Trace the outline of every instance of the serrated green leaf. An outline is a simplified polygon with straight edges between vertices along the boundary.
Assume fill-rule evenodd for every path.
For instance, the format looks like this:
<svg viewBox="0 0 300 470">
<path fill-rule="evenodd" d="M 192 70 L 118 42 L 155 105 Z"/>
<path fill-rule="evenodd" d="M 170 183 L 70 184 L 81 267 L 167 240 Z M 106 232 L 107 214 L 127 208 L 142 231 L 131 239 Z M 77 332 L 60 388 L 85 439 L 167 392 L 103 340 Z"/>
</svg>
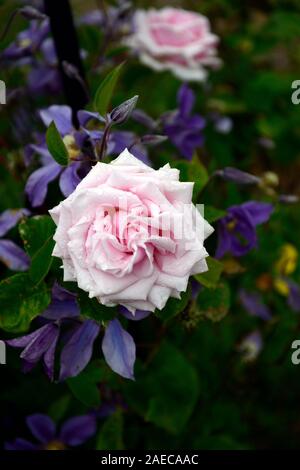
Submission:
<svg viewBox="0 0 300 470">
<path fill-rule="evenodd" d="M 107 113 L 110 102 L 116 85 L 123 67 L 124 63 L 121 63 L 109 73 L 99 86 L 96 92 L 94 100 L 94 108 L 99 114 L 103 116 Z"/>
<path fill-rule="evenodd" d="M 219 281 L 220 276 L 223 270 L 223 264 L 219 261 L 211 257 L 207 257 L 206 260 L 208 267 L 208 271 L 200 274 L 194 275 L 195 279 L 204 286 L 208 288 L 216 288 L 217 285 Z"/>
<path fill-rule="evenodd" d="M 69 161 L 68 151 L 56 126 L 53 120 L 47 129 L 46 136 L 46 141 L 48 149 L 50 153 L 57 163 L 63 166 L 67 166 Z"/>
<path fill-rule="evenodd" d="M 45 310 L 50 302 L 50 293 L 46 285 L 40 284 L 38 287 L 34 285 L 28 273 L 20 273 L 3 280 L 0 284 L 0 303 L 1 307 L 0 316 L 0 327 L 7 331 L 16 332 L 22 332 L 27 330 L 31 322 L 34 318 Z"/>
<path fill-rule="evenodd" d="M 226 316 L 229 310 L 230 306 L 230 290 L 228 284 L 221 282 L 214 290 L 210 289 L 205 289 L 198 294 L 197 301 L 197 305 L 198 313 L 214 322 L 220 321 L 222 319 Z"/>
<path fill-rule="evenodd" d="M 97 439 L 96 446 L 96 450 L 124 450 L 123 433 L 123 426 L 124 428 L 123 415 L 121 410 L 117 410 L 114 414 L 107 418 L 98 434 Z"/>
</svg>

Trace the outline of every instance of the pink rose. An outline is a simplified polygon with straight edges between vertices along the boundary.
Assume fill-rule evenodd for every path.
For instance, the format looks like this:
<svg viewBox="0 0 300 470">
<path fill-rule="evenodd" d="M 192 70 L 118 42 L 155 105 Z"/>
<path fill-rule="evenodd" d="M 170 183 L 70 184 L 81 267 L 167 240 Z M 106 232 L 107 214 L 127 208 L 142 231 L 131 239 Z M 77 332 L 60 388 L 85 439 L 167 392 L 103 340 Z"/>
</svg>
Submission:
<svg viewBox="0 0 300 470">
<path fill-rule="evenodd" d="M 72 194 L 49 212 L 57 225 L 54 238 L 56 242 L 53 255 L 63 259 L 64 281 L 77 281 L 79 287 L 88 292 L 90 297 L 96 297 L 100 303 L 109 306 L 120 304 L 126 307 L 134 314 L 136 309 L 146 310 L 163 309 L 169 297 L 180 298 L 180 292 L 186 291 L 189 275 L 207 271 L 206 257 L 207 253 L 203 245 L 204 239 L 213 231 L 191 202 L 193 183 L 179 181 L 179 171 L 166 165 L 157 171 L 149 167 L 124 150 L 119 157 L 109 164 L 97 163 Z"/>
<path fill-rule="evenodd" d="M 206 66 L 217 67 L 221 62 L 216 56 L 216 49 L 218 41 L 218 37 L 210 32 L 210 27 L 209 20 L 203 15 L 181 9 L 167 7 L 160 10 L 156 10 L 152 9 L 147 11 L 139 10 L 135 13 L 134 20 L 134 31 L 131 36 L 127 39 L 126 43 L 138 53 L 142 62 L 156 70 L 160 71 L 165 70 L 171 70 L 176 76 L 182 80 L 187 80 L 202 81 L 207 77 Z"/>
</svg>

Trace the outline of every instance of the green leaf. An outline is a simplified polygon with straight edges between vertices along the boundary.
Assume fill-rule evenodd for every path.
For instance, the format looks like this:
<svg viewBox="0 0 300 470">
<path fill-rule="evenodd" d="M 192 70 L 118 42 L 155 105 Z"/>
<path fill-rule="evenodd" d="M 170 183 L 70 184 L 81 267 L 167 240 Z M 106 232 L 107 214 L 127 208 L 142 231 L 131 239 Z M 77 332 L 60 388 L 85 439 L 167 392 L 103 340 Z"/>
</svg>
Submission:
<svg viewBox="0 0 300 470">
<path fill-rule="evenodd" d="M 110 72 L 102 82 L 98 88 L 95 95 L 94 102 L 94 108 L 100 115 L 104 116 L 107 112 L 114 90 L 120 75 L 122 69 L 125 62 L 123 62 Z"/>
<path fill-rule="evenodd" d="M 80 308 L 81 315 L 95 320 L 99 322 L 100 321 L 108 321 L 113 319 L 117 314 L 117 309 L 113 307 L 107 307 L 99 303 L 95 298 L 91 299 L 89 298 L 87 293 L 83 292 L 82 290 L 78 290 L 78 295 L 77 300 L 79 304 Z"/>
<path fill-rule="evenodd" d="M 117 410 L 114 414 L 109 417 L 104 423 L 97 437 L 96 450 L 124 450 L 123 435 L 123 429 L 124 425 L 123 420 L 123 415 L 121 410 Z"/>
<path fill-rule="evenodd" d="M 196 280 L 204 286 L 208 288 L 216 288 L 217 285 L 221 274 L 223 270 L 223 264 L 219 261 L 211 257 L 207 257 L 206 260 L 208 267 L 208 271 L 194 276 Z"/>
<path fill-rule="evenodd" d="M 137 372 L 137 379 L 135 383 L 131 384 L 125 383 L 124 390 L 125 398 L 128 404 L 147 421 L 151 422 L 173 434 L 178 434 L 185 430 L 188 421 L 192 414 L 198 399 L 199 391 L 199 386 L 197 374 L 193 366 L 186 358 L 178 348 L 168 342 L 164 342 L 152 361 L 147 368 Z"/>
<path fill-rule="evenodd" d="M 189 289 L 185 292 L 181 293 L 181 299 L 170 298 L 167 302 L 166 306 L 161 310 L 156 309 L 154 313 L 159 318 L 164 321 L 167 321 L 174 317 L 183 311 L 186 307 L 188 303 L 190 296 L 190 291 Z"/>
<path fill-rule="evenodd" d="M 205 208 L 204 215 L 205 219 L 210 223 L 214 222 L 218 220 L 226 215 L 226 211 L 218 209 L 212 206 L 209 206 L 205 205 L 204 210 Z"/>
<path fill-rule="evenodd" d="M 24 244 L 24 248 L 30 257 L 33 257 L 36 252 L 43 246 L 45 242 L 50 236 L 54 234 L 55 224 L 50 216 L 46 215 L 33 216 L 35 217 L 26 218 L 21 221 L 19 225 L 19 232 Z"/>
<path fill-rule="evenodd" d="M 213 290 L 211 289 L 206 289 L 200 292 L 197 298 L 197 308 L 200 315 L 209 319 L 214 322 L 220 321 L 222 319 L 226 316 L 229 310 L 230 306 L 230 290 L 228 285 L 222 282 Z"/>
<path fill-rule="evenodd" d="M 50 302 L 50 293 L 45 284 L 40 284 L 38 287 L 34 285 L 28 273 L 20 273 L 3 280 L 0 284 L 0 303 L 1 307 L 0 316 L 0 327 L 7 331 L 16 332 L 22 332 L 27 330 L 31 322 L 34 318 L 45 310 Z"/>
<path fill-rule="evenodd" d="M 32 258 L 29 273 L 30 277 L 34 283 L 38 284 L 42 281 L 49 271 L 53 260 L 52 253 L 55 244 L 53 237 L 55 230 L 55 224 L 50 216 L 38 216 L 25 219 L 19 224 L 19 231 L 24 243 L 25 249 Z"/>
<path fill-rule="evenodd" d="M 57 422 L 61 421 L 64 417 L 65 416 L 70 404 L 71 398 L 71 394 L 67 394 L 62 396 L 53 402 L 50 406 L 47 414 L 56 422 Z"/>
<path fill-rule="evenodd" d="M 46 136 L 46 141 L 48 149 L 50 153 L 57 163 L 63 166 L 68 165 L 69 159 L 68 151 L 56 126 L 53 120 L 47 129 Z"/>
<path fill-rule="evenodd" d="M 196 199 L 199 194 L 204 188 L 208 182 L 209 178 L 208 173 L 205 167 L 197 156 L 196 154 L 190 162 L 184 160 L 180 160 L 174 163 L 174 167 L 180 169 L 180 181 L 185 181 L 194 182 L 193 198 Z"/>
<path fill-rule="evenodd" d="M 48 273 L 52 263 L 53 259 L 52 254 L 54 248 L 55 242 L 51 236 L 44 244 L 36 253 L 32 258 L 32 262 L 29 270 L 29 274 L 33 282 L 36 284 L 40 283 L 45 277 Z"/>
<path fill-rule="evenodd" d="M 82 403 L 86 406 L 91 408 L 99 406 L 101 401 L 100 392 L 98 386 L 99 382 L 103 379 L 105 372 L 103 369 L 102 363 L 99 361 L 93 361 L 78 376 L 68 379 L 67 383 L 74 396 Z"/>
</svg>

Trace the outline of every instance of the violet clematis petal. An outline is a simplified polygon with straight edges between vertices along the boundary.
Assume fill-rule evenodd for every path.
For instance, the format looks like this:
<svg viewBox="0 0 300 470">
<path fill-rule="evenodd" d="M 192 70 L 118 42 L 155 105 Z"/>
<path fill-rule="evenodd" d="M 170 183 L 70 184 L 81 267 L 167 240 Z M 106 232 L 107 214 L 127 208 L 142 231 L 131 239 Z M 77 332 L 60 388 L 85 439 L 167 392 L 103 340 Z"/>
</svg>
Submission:
<svg viewBox="0 0 300 470">
<path fill-rule="evenodd" d="M 100 327 L 94 320 L 87 320 L 78 327 L 68 340 L 61 352 L 61 357 L 60 382 L 67 378 L 76 376 L 84 369 L 90 360 L 92 355 L 94 342 L 100 331 Z"/>
<path fill-rule="evenodd" d="M 65 105 L 53 105 L 48 108 L 40 111 L 40 117 L 47 128 L 53 120 L 57 128 L 61 135 L 63 136 L 72 132 L 73 131 L 72 118 L 72 112 L 70 107 Z"/>
<path fill-rule="evenodd" d="M 61 191 L 65 197 L 68 197 L 76 188 L 79 183 L 80 183 L 81 179 L 78 174 L 78 169 L 80 168 L 81 164 L 82 163 L 72 163 L 72 164 L 62 171 L 59 181 L 59 184 Z"/>
<path fill-rule="evenodd" d="M 138 144 L 131 147 L 131 151 L 132 155 L 133 155 L 144 163 L 149 166 L 152 166 L 148 157 L 148 155 L 147 151 L 143 145 L 139 144 Z"/>
<path fill-rule="evenodd" d="M 79 316 L 80 310 L 76 301 L 76 294 L 70 292 L 59 285 L 55 283 L 52 289 L 52 299 L 50 304 L 47 308 L 41 315 L 45 318 L 52 320 L 56 320 L 64 318 L 73 318 Z"/>
<path fill-rule="evenodd" d="M 227 212 L 227 215 L 219 221 L 218 226 L 219 237 L 218 238 L 218 246 L 216 256 L 219 258 L 227 252 L 231 252 L 235 256 L 240 256 L 245 255 L 248 251 L 257 246 L 256 225 L 266 222 L 269 218 L 273 210 L 273 206 L 270 204 L 252 201 L 243 204 L 230 207 Z"/>
<path fill-rule="evenodd" d="M 17 224 L 22 217 L 30 215 L 30 211 L 26 209 L 22 208 L 18 209 L 9 209 L 3 212 L 0 216 L 0 238 L 4 235 Z"/>
<path fill-rule="evenodd" d="M 11 340 L 6 340 L 6 343 L 10 346 L 18 348 L 23 348 L 27 346 L 39 336 L 42 328 L 45 329 L 46 325 L 45 326 L 31 333 Z"/>
<path fill-rule="evenodd" d="M 100 114 L 96 112 L 92 112 L 84 110 L 79 110 L 81 111 L 78 111 L 77 115 L 80 125 L 84 127 L 90 120 L 94 119 L 103 123 L 105 123 L 105 119 Z"/>
<path fill-rule="evenodd" d="M 57 63 L 57 54 L 56 54 L 54 42 L 52 38 L 46 38 L 43 42 L 41 46 L 41 53 L 42 53 L 47 64 L 48 65 L 55 66 Z"/>
<path fill-rule="evenodd" d="M 254 201 L 249 201 L 251 202 L 244 203 L 241 207 L 245 210 L 246 210 L 249 215 L 250 218 L 253 225 L 256 225 L 264 223 L 268 221 L 274 209 L 273 205 L 272 204 Z"/>
<path fill-rule="evenodd" d="M 34 414 L 26 417 L 26 423 L 32 434 L 37 440 L 43 444 L 47 443 L 55 437 L 56 427 L 54 423 L 50 417 L 44 414 Z"/>
<path fill-rule="evenodd" d="M 50 380 L 53 381 L 54 377 L 54 375 L 55 353 L 58 340 L 60 331 L 58 327 L 56 336 L 54 337 L 52 342 L 50 346 L 45 353 L 43 358 L 44 362 L 44 368 L 47 375 Z"/>
<path fill-rule="evenodd" d="M 56 163 L 51 164 L 40 168 L 32 173 L 29 177 L 26 184 L 25 191 L 29 199 L 32 206 L 35 207 L 42 205 L 46 197 L 48 185 L 51 181 L 55 180 L 61 171 L 62 167 Z"/>
<path fill-rule="evenodd" d="M 37 450 L 40 448 L 35 444 L 31 443 L 31 442 L 21 438 L 17 438 L 15 441 L 11 442 L 6 442 L 4 445 L 5 450 L 20 451 L 30 451 Z"/>
<path fill-rule="evenodd" d="M 105 359 L 110 368 L 115 372 L 126 378 L 134 380 L 134 374 L 133 370 L 136 356 L 136 347 L 133 339 L 131 335 L 123 329 L 119 321 L 117 319 L 110 321 L 106 329 L 102 344 L 102 348 Z"/>
<path fill-rule="evenodd" d="M 110 153 L 117 154 L 121 153 L 124 149 L 129 148 L 131 149 L 131 152 L 134 156 L 148 165 L 151 166 L 148 156 L 147 151 L 144 146 L 139 144 L 133 145 L 136 140 L 136 136 L 132 132 L 122 131 L 117 131 L 112 133 L 109 142 L 113 144 L 113 147 Z"/>
<path fill-rule="evenodd" d="M 201 132 L 205 126 L 206 122 L 202 116 L 195 114 L 191 114 L 195 99 L 193 91 L 185 84 L 179 89 L 177 100 L 178 100 L 179 110 L 167 113 L 162 117 L 163 130 L 170 140 L 179 150 L 182 155 L 187 159 L 191 159 L 196 149 L 203 144 L 204 138 Z"/>
<path fill-rule="evenodd" d="M 192 299 L 196 299 L 197 298 L 199 294 L 202 289 L 202 287 L 200 283 L 194 279 L 192 278 L 190 282 L 191 288 L 191 295 Z"/>
<path fill-rule="evenodd" d="M 236 226 L 232 234 L 231 241 L 231 249 L 232 253 L 236 256 L 243 256 L 253 248 L 257 246 L 257 237 L 255 229 L 246 213 L 244 213 L 241 217 L 237 219 Z"/>
<path fill-rule="evenodd" d="M 178 92 L 177 99 L 179 107 L 180 113 L 183 117 L 185 117 L 189 116 L 192 110 L 195 103 L 195 95 L 193 91 L 189 88 L 187 84 L 183 84 L 180 88 Z"/>
<path fill-rule="evenodd" d="M 288 304 L 293 311 L 296 312 L 300 312 L 300 287 L 298 284 L 291 280 L 287 280 L 288 285 L 289 287 Z"/>
<path fill-rule="evenodd" d="M 37 65 L 33 68 L 29 72 L 27 80 L 29 89 L 31 93 L 41 94 L 46 93 L 56 94 L 60 91 L 62 87 L 61 78 L 59 74 L 58 69 L 42 63 Z"/>
<path fill-rule="evenodd" d="M 252 293 L 245 290 L 246 289 L 241 289 L 239 293 L 239 299 L 243 306 L 249 314 L 260 317 L 264 320 L 270 320 L 272 317 L 270 310 L 267 305 L 263 303 L 260 295 L 256 293 Z"/>
<path fill-rule="evenodd" d="M 39 334 L 28 344 L 21 354 L 20 357 L 26 361 L 32 363 L 36 363 L 48 349 L 56 338 L 58 333 L 58 326 L 52 323 L 51 322 L 38 330 Z"/>
<path fill-rule="evenodd" d="M 65 422 L 61 430 L 59 437 L 60 440 L 67 445 L 71 446 L 75 446 L 79 445 L 83 443 L 95 434 L 97 428 L 96 424 L 96 420 L 94 416 L 90 415 L 83 415 L 74 417 Z"/>
<path fill-rule="evenodd" d="M 156 128 L 157 124 L 153 119 L 142 110 L 135 108 L 132 113 L 131 118 L 137 122 L 143 125 L 147 128 L 151 130 L 153 130 Z"/>
<path fill-rule="evenodd" d="M 18 246 L 10 240 L 2 239 L 0 241 L 0 259 L 10 270 L 17 271 L 25 271 L 29 268 L 30 260 L 27 254 Z"/>
<path fill-rule="evenodd" d="M 136 310 L 134 315 L 125 307 L 121 306 L 120 309 L 120 313 L 128 319 L 130 320 L 137 321 L 141 320 L 147 317 L 152 313 L 149 311 Z"/>
<path fill-rule="evenodd" d="M 226 227 L 226 223 L 225 219 L 221 219 L 218 224 L 218 244 L 215 256 L 216 256 L 217 260 L 223 257 L 225 253 L 229 252 L 231 247 L 231 235 L 227 229 Z"/>
<path fill-rule="evenodd" d="M 21 369 L 22 373 L 26 374 L 32 371 L 36 365 L 38 363 L 34 362 L 36 363 L 27 362 L 26 360 L 22 360 L 22 364 Z"/>
<path fill-rule="evenodd" d="M 53 163 L 53 158 L 50 153 L 47 147 L 46 148 L 46 144 L 39 144 L 41 145 L 34 144 L 30 144 L 26 147 L 33 153 L 35 153 L 41 157 L 41 159 L 43 166 L 45 166 Z"/>
</svg>

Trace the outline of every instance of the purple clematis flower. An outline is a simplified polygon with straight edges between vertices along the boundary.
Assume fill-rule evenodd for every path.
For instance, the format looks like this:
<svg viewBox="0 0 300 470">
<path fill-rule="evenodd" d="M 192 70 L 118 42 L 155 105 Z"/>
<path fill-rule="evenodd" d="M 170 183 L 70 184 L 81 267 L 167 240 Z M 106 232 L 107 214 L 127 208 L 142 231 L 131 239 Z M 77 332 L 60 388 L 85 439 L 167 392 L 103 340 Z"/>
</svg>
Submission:
<svg viewBox="0 0 300 470">
<path fill-rule="evenodd" d="M 103 123 L 103 118 L 97 113 L 93 113 L 85 111 L 79 111 L 78 116 L 81 127 L 78 131 L 73 127 L 72 120 L 72 110 L 67 106 L 53 105 L 46 109 L 40 111 L 40 117 L 47 128 L 53 120 L 63 139 L 68 151 L 71 163 L 67 167 L 63 167 L 54 160 L 48 150 L 44 139 L 36 145 L 32 144 L 26 147 L 25 158 L 26 165 L 31 162 L 33 154 L 39 155 L 42 166 L 31 174 L 28 179 L 26 184 L 25 191 L 32 206 L 35 207 L 42 205 L 46 197 L 49 183 L 59 178 L 59 187 L 64 196 L 69 196 L 75 189 L 81 180 L 90 171 L 92 163 L 96 163 L 96 147 L 99 143 L 103 135 L 103 130 L 92 130 L 86 127 L 92 119 Z M 147 163 L 148 161 L 146 152 L 143 146 L 136 144 L 136 135 L 130 132 L 122 132 L 118 131 L 111 133 L 108 145 L 108 154 L 112 155 L 121 153 L 126 148 L 131 146 L 131 152 L 138 158 Z"/>
<path fill-rule="evenodd" d="M 270 320 L 272 317 L 270 310 L 267 305 L 264 304 L 259 294 L 247 291 L 245 289 L 241 289 L 238 296 L 241 303 L 246 310 L 251 315 L 259 317 L 264 320 Z"/>
<path fill-rule="evenodd" d="M 42 22 L 34 20 L 30 22 L 29 28 L 21 32 L 13 43 L 5 49 L 1 56 L 2 60 L 15 67 L 21 67 L 25 65 L 30 65 L 28 76 L 28 84 L 29 92 L 36 95 L 46 93 L 57 94 L 62 88 L 62 84 L 58 68 L 57 57 L 52 38 L 47 37 L 50 31 L 49 19 L 46 19 Z"/>
<path fill-rule="evenodd" d="M 288 285 L 289 289 L 289 293 L 287 301 L 290 308 L 295 312 L 300 312 L 300 286 L 294 281 L 290 279 L 287 279 L 286 281 Z"/>
<path fill-rule="evenodd" d="M 2 238 L 0 241 L 0 261 L 4 263 L 8 268 L 14 271 L 26 271 L 29 267 L 30 261 L 28 255 L 24 251 L 24 250 L 17 245 L 11 240 Z M 16 225 L 22 217 L 30 214 L 27 209 L 10 209 L 3 212 L 0 216 L 0 238 L 4 235 Z"/>
<path fill-rule="evenodd" d="M 100 329 L 99 325 L 92 320 L 87 320 L 82 323 L 79 319 L 79 308 L 76 301 L 76 296 L 72 293 L 55 284 L 52 290 L 52 301 L 46 310 L 41 314 L 40 319 L 48 322 L 33 332 L 21 337 L 6 341 L 9 346 L 23 349 L 20 356 L 23 361 L 23 372 L 30 372 L 37 364 L 42 359 L 45 371 L 50 380 L 54 380 L 54 371 L 56 347 L 60 344 L 62 347 L 60 360 L 61 364 L 60 373 L 60 381 L 79 374 L 86 366 L 90 360 L 92 353 L 94 342 L 99 333 Z M 65 325 L 69 327 L 67 333 L 63 334 L 61 328 Z"/>
<path fill-rule="evenodd" d="M 184 83 L 179 90 L 177 98 L 179 109 L 172 113 L 168 113 L 162 118 L 163 122 L 163 127 L 164 133 L 168 136 L 171 141 L 179 150 L 184 157 L 190 160 L 198 147 L 202 146 L 204 140 L 202 131 L 205 126 L 205 119 L 199 115 L 196 114 L 192 115 L 192 111 L 195 101 L 195 96 L 192 90 Z"/>
<path fill-rule="evenodd" d="M 96 321 L 89 319 L 82 321 L 79 317 L 80 312 L 76 300 L 76 295 L 56 284 L 52 288 L 52 301 L 46 310 L 38 317 L 45 324 L 33 332 L 21 337 L 6 341 L 9 346 L 23 349 L 20 357 L 23 361 L 23 372 L 30 372 L 42 360 L 45 371 L 50 380 L 54 381 L 55 361 L 56 350 L 59 345 L 61 350 L 60 359 L 59 381 L 63 381 L 68 378 L 77 376 L 87 366 L 92 356 L 94 343 L 100 332 L 100 326 Z M 102 348 L 105 359 L 112 370 L 124 377 L 133 379 L 133 371 L 135 360 L 135 342 L 129 333 L 125 331 L 118 320 L 114 319 L 107 324 L 102 344 Z M 150 313 L 139 311 L 134 319 L 138 320 L 147 317 Z M 131 314 L 124 309 L 121 313 L 126 316 Z"/>
<path fill-rule="evenodd" d="M 21 32 L 17 35 L 16 40 L 5 49 L 1 54 L 1 58 L 11 62 L 13 66 L 23 65 L 23 64 L 31 62 L 31 57 L 39 50 L 42 43 L 47 36 L 50 30 L 50 27 L 48 19 L 46 19 L 42 22 L 35 20 L 31 21 L 28 29 Z"/>
<path fill-rule="evenodd" d="M 5 443 L 5 450 L 63 450 L 72 447 L 79 446 L 85 442 L 95 434 L 97 428 L 96 423 L 96 418 L 91 415 L 86 415 L 76 416 L 66 421 L 61 427 L 60 431 L 57 433 L 56 425 L 50 417 L 44 414 L 34 414 L 27 417 L 26 423 L 30 431 L 37 441 L 37 444 L 19 437 L 15 441 Z"/>
<path fill-rule="evenodd" d="M 54 95 L 59 93 L 62 89 L 62 82 L 58 67 L 58 62 L 53 40 L 50 38 L 46 38 L 43 42 L 40 47 L 41 56 L 35 60 L 31 69 L 28 75 L 28 85 L 30 92 L 39 95 L 48 93 Z"/>
<path fill-rule="evenodd" d="M 242 256 L 249 252 L 252 249 L 257 246 L 256 226 L 268 221 L 274 209 L 272 204 L 252 201 L 243 204 L 230 207 L 227 211 L 227 215 L 218 222 L 218 245 L 216 255 L 217 259 L 223 257 L 225 253 L 230 253 L 234 256 Z"/>
</svg>

